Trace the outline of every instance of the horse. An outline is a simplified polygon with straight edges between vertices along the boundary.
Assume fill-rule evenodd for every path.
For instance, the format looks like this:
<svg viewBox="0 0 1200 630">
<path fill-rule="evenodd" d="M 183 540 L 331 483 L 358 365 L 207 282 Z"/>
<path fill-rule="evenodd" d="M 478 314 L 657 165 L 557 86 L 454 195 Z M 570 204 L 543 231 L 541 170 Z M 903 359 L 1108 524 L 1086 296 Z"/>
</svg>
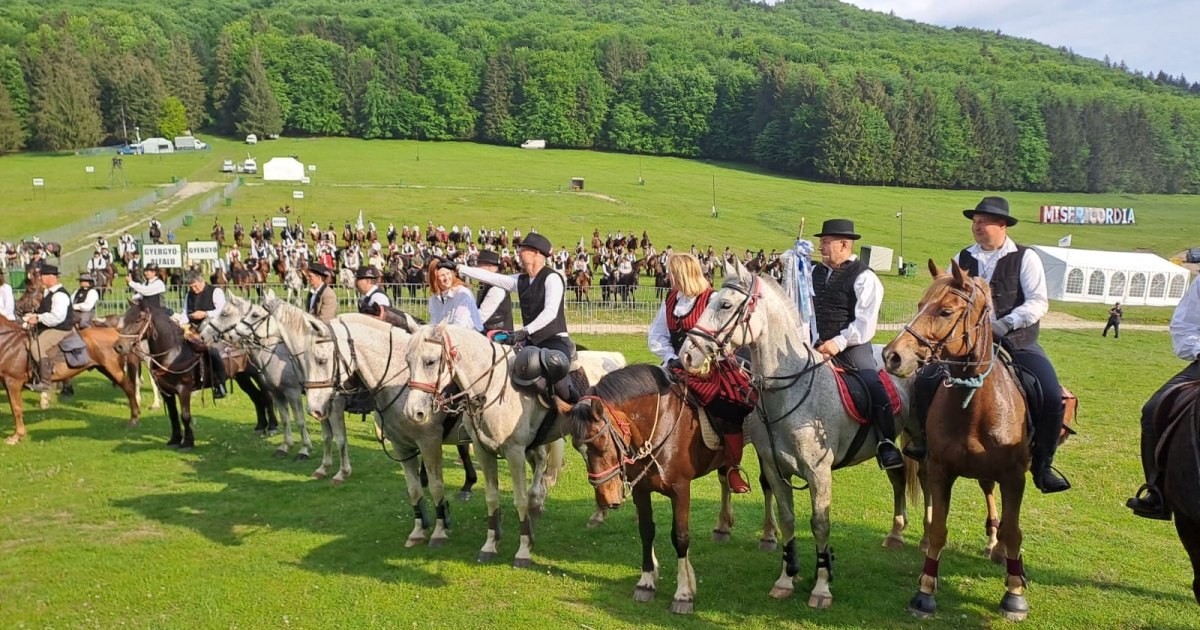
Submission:
<svg viewBox="0 0 1200 630">
<path fill-rule="evenodd" d="M 639 284 L 639 274 L 641 266 L 645 263 L 645 259 L 640 259 L 632 263 L 632 270 L 626 274 L 619 274 L 615 283 L 623 302 L 627 302 L 631 301 L 636 303 L 636 289 Z"/>
<path fill-rule="evenodd" d="M 404 283 L 408 290 L 409 298 L 415 298 L 419 289 L 424 293 L 428 292 L 424 280 L 425 275 L 423 267 L 413 266 L 407 270 Z"/>
<path fill-rule="evenodd" d="M 586 301 L 590 303 L 591 273 L 587 271 L 577 271 L 572 275 L 573 289 L 576 295 L 576 301 Z"/>
<path fill-rule="evenodd" d="M 656 366 L 642 364 L 627 367 L 606 374 L 575 407 L 559 400 L 558 412 L 567 418 L 568 430 L 577 449 L 584 455 L 589 481 L 594 488 L 598 508 L 615 510 L 624 502 L 626 484 L 631 484 L 643 554 L 642 575 L 634 591 L 634 601 L 647 602 L 655 597 L 659 566 L 653 548 L 655 533 L 651 495 L 652 491 L 671 499 L 673 518 L 671 537 L 678 559 L 677 589 L 670 608 L 672 613 L 692 613 L 697 583 L 689 557 L 691 482 L 716 470 L 721 489 L 721 507 L 712 539 L 717 542 L 728 542 L 734 521 L 723 448 L 711 448 L 705 443 L 718 444 L 716 433 L 697 409 L 687 403 L 680 388 L 673 386 L 665 371 Z M 776 527 L 770 492 L 763 492 L 766 505 L 763 544 L 773 543 Z"/>
<path fill-rule="evenodd" d="M 286 316 L 290 326 L 304 326 L 307 330 L 295 332 L 312 340 L 301 359 L 308 381 L 308 410 L 314 417 L 323 418 L 329 415 L 339 394 L 345 392 L 354 377 L 370 392 L 377 408 L 381 444 L 385 436 L 392 446 L 395 460 L 401 463 L 414 516 L 414 527 L 404 543 L 408 548 L 427 543 L 434 548 L 446 545 L 451 524 L 450 504 L 446 499 L 442 462 L 443 444 L 457 445 L 466 473 L 465 483 L 458 493 L 458 500 L 470 500 L 477 477 L 465 444 L 466 436 L 460 419 L 440 411 L 425 424 L 414 424 L 404 413 L 399 399 L 408 386 L 408 367 L 402 356 L 410 336 L 405 329 L 382 322 L 372 317 L 352 313 L 340 316 L 328 325 L 308 316 L 298 316 L 294 312 Z M 436 520 L 431 519 L 424 499 L 423 480 L 427 480 L 436 511 Z M 355 352 L 355 346 L 373 348 L 372 352 Z"/>
<path fill-rule="evenodd" d="M 288 457 L 294 442 L 292 427 L 294 421 L 300 433 L 301 447 L 295 459 L 300 462 L 310 458 L 311 443 L 303 410 L 303 384 L 291 354 L 283 343 L 278 331 L 272 329 L 270 318 L 262 318 L 262 329 L 253 331 L 262 334 L 243 337 L 236 330 L 239 323 L 243 321 L 250 312 L 256 310 L 266 313 L 262 308 L 236 296 L 229 296 L 225 305 L 215 319 L 206 320 L 201 329 L 201 338 L 208 344 L 214 343 L 222 338 L 247 350 L 251 361 L 262 376 L 263 388 L 272 400 L 278 416 L 283 418 L 284 440 L 273 456 L 280 458 Z"/>
<path fill-rule="evenodd" d="M 835 373 L 827 361 L 821 360 L 802 332 L 797 309 L 773 280 L 753 275 L 736 260 L 727 270 L 724 286 L 709 299 L 708 306 L 684 342 L 679 355 L 686 369 L 694 375 L 708 375 L 713 360 L 732 360 L 734 351 L 749 346 L 760 398 L 758 410 L 747 419 L 745 429 L 756 449 L 778 507 L 784 547 L 783 571 L 769 593 L 774 598 L 786 598 L 794 592 L 793 577 L 800 571 L 795 546 L 795 520 L 791 476 L 803 477 L 808 484 L 812 505 L 811 527 L 816 546 L 816 581 L 808 603 L 813 608 L 829 608 L 834 600 L 829 585 L 833 576 L 834 553 L 829 546 L 832 471 L 874 459 L 878 443 L 873 430 L 853 420 L 841 403 Z M 893 524 L 883 543 L 887 548 L 902 548 L 908 521 L 904 494 L 910 478 L 915 479 L 917 466 L 910 461 L 904 470 L 887 471 L 893 492 Z M 893 380 L 901 400 L 900 409 L 908 411 L 912 385 L 910 379 Z M 905 427 L 905 417 L 897 410 L 897 425 Z"/>
<path fill-rule="evenodd" d="M 287 300 L 290 302 L 301 299 L 303 295 L 303 291 L 305 282 L 300 273 L 295 267 L 289 267 L 285 273 L 283 279 L 283 283 L 287 290 Z"/>
<path fill-rule="evenodd" d="M 920 300 L 918 313 L 901 334 L 885 347 L 883 357 L 887 372 L 905 377 L 914 373 L 919 364 L 934 362 L 945 370 L 947 387 L 937 387 L 927 415 L 926 432 L 928 449 L 924 485 L 931 504 L 931 519 L 926 528 L 930 542 L 917 591 L 908 604 L 909 613 L 921 619 L 935 615 L 939 559 L 947 538 L 947 520 L 953 483 L 960 477 L 978 479 L 986 491 L 998 482 L 1003 501 L 997 537 L 1006 559 L 1006 592 L 998 606 L 1005 619 L 1023 621 L 1030 611 L 1024 596 L 1026 582 L 1021 550 L 1020 512 L 1031 456 L 1025 402 L 1017 383 L 998 355 L 992 342 L 992 301 L 989 285 L 981 279 L 970 277 L 954 262 L 949 273 L 942 273 L 931 259 L 928 264 L 934 280 Z M 1194 477 L 1188 487 L 1195 488 Z"/>
<path fill-rule="evenodd" d="M 130 408 L 129 427 L 137 426 L 140 414 L 140 407 L 134 381 L 127 376 L 125 354 L 113 348 L 119 336 L 118 330 L 106 328 L 87 328 L 79 333 L 87 347 L 89 362 L 82 367 L 72 368 L 64 362 L 56 362 L 52 375 L 53 382 L 67 381 L 87 370 L 97 369 L 126 394 Z M 15 432 L 4 441 L 9 445 L 15 444 L 26 436 L 22 391 L 30 377 L 27 332 L 16 323 L 0 316 L 0 377 L 4 382 L 15 423 Z"/>
<path fill-rule="evenodd" d="M 471 437 L 484 474 L 489 524 L 488 537 L 478 556 L 479 563 L 489 561 L 497 555 L 497 543 L 501 534 L 501 513 L 499 507 L 498 455 L 507 459 L 520 526 L 520 546 L 513 563 L 514 568 L 526 568 L 532 565 L 533 517 L 543 512 L 547 489 L 556 479 L 563 463 L 560 450 L 564 433 L 561 416 L 545 428 L 541 425 L 550 411 L 539 403 L 535 394 L 514 389 L 509 381 L 515 359 L 513 347 L 496 344 L 477 332 L 443 323 L 419 328 L 410 339 L 405 354 L 410 374 L 409 385 L 397 403 L 416 425 L 429 424 L 439 408 L 445 408 L 459 398 L 465 400 L 466 411 L 463 421 Z M 580 351 L 578 361 L 590 382 L 597 382 L 602 375 L 625 365 L 622 354 Z M 444 397 L 443 392 L 455 382 L 462 390 L 453 400 Z M 526 487 L 526 461 L 533 467 L 532 487 Z"/>
<path fill-rule="evenodd" d="M 225 236 L 225 232 L 224 227 L 218 224 L 214 224 L 210 235 L 212 239 L 216 241 L 218 245 L 218 250 L 224 246 Z"/>
<path fill-rule="evenodd" d="M 1163 495 L 1173 514 L 1178 535 L 1191 560 L 1194 575 L 1193 593 L 1200 604 L 1200 409 L 1200 380 L 1174 387 L 1164 394 L 1155 413 L 1157 426 L 1164 427 L 1156 452 L 1162 481 Z"/>
<path fill-rule="evenodd" d="M 127 377 L 133 381 L 138 405 L 142 404 L 141 390 L 143 382 L 142 373 L 142 362 L 141 358 L 148 350 L 148 346 L 143 342 L 139 352 L 131 352 L 125 356 Z M 102 317 L 93 317 L 90 327 L 101 328 L 111 328 L 119 331 L 123 326 L 120 314 L 112 314 Z M 156 411 L 160 409 L 162 404 L 161 397 L 156 381 L 152 377 L 149 381 L 152 391 L 151 411 Z M 63 396 L 73 395 L 72 381 L 66 381 L 63 386 Z"/>
</svg>

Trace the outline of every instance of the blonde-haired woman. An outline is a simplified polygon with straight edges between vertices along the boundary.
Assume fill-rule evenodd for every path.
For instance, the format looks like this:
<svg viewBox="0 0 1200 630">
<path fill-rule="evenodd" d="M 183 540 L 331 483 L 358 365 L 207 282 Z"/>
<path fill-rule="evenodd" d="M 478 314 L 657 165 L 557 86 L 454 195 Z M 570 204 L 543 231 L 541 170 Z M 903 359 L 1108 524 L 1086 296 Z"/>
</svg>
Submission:
<svg viewBox="0 0 1200 630">
<path fill-rule="evenodd" d="M 474 297 L 469 288 L 457 275 L 454 263 L 448 261 L 434 260 L 429 264 L 427 274 L 431 290 L 429 305 L 430 323 L 437 324 L 445 321 L 450 324 L 482 332 L 483 326 Z"/>
<path fill-rule="evenodd" d="M 648 344 L 650 351 L 664 361 L 669 368 L 681 374 L 686 374 L 677 356 L 688 332 L 696 325 L 714 291 L 703 273 L 698 258 L 690 253 L 672 253 L 667 259 L 667 269 L 671 290 L 650 326 Z M 688 387 L 710 415 L 724 422 L 725 463 L 729 470 L 728 478 L 731 491 L 737 494 L 747 493 L 751 490 L 739 472 L 744 442 L 742 427 L 745 417 L 754 407 L 756 396 L 747 376 L 734 359 L 715 361 L 710 377 L 706 380 L 689 379 Z"/>
</svg>

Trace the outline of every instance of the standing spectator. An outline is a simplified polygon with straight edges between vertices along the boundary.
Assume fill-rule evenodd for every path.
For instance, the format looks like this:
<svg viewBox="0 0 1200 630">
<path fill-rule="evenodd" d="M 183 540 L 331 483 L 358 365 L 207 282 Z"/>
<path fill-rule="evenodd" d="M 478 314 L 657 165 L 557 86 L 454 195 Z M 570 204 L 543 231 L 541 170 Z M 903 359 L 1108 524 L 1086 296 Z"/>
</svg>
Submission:
<svg viewBox="0 0 1200 630">
<path fill-rule="evenodd" d="M 1107 323 L 1102 334 L 1105 338 L 1110 328 L 1114 330 L 1114 339 L 1119 338 L 1119 328 L 1123 314 L 1123 310 L 1120 303 L 1118 302 L 1110 309 Z"/>
<path fill-rule="evenodd" d="M 12 286 L 7 284 L 4 269 L 0 264 L 0 317 L 4 317 L 10 321 L 16 321 L 15 310 L 15 304 Z"/>
</svg>

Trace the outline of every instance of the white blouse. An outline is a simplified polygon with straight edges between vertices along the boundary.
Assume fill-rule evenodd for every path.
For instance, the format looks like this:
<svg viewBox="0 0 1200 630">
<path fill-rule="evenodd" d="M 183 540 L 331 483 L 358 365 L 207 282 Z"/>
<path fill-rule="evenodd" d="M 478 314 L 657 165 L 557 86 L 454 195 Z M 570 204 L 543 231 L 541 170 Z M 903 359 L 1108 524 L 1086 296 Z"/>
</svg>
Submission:
<svg viewBox="0 0 1200 630">
<path fill-rule="evenodd" d="M 431 295 L 429 305 L 430 319 L 432 324 L 436 324 L 446 321 L 451 325 L 472 329 L 480 333 L 484 328 L 473 295 L 465 286 L 460 285 L 451 288 L 439 295 Z"/>
</svg>

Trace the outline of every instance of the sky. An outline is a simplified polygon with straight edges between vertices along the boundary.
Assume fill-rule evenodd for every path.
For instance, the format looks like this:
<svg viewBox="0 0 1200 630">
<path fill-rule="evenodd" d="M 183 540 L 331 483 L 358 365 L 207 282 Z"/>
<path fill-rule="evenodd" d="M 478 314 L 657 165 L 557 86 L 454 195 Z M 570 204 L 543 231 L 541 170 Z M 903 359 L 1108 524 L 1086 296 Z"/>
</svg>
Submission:
<svg viewBox="0 0 1200 630">
<path fill-rule="evenodd" d="M 1114 64 L 1124 60 L 1128 67 L 1143 72 L 1161 70 L 1173 76 L 1184 74 L 1191 83 L 1200 80 L 1200 0 L 843 0 L 859 7 L 884 12 L 893 11 L 900 17 L 945 27 L 964 26 L 990 30 L 1000 29 L 1003 34 L 1035 40 L 1053 47 L 1065 46 L 1082 55 L 1101 60 L 1108 54 Z"/>
</svg>

